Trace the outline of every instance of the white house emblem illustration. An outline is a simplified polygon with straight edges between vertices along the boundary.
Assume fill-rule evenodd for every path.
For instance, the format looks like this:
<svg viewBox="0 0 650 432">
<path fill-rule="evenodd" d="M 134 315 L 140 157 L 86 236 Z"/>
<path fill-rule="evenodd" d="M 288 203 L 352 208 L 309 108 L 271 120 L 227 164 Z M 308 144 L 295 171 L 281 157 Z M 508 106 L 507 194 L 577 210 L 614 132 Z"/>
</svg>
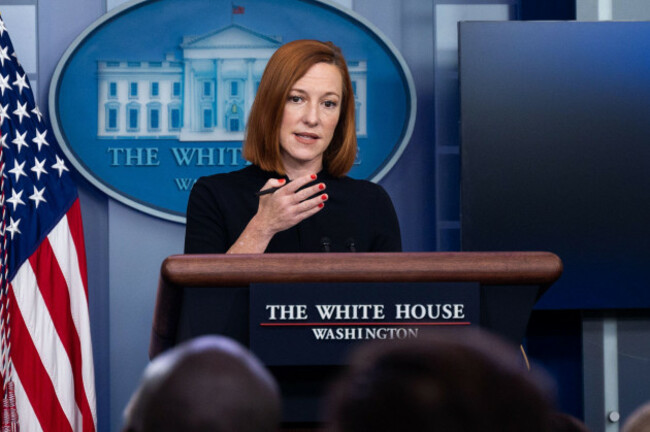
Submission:
<svg viewBox="0 0 650 432">
<path fill-rule="evenodd" d="M 245 122 L 254 99 L 264 69 L 273 52 L 282 44 L 281 37 L 264 35 L 233 23 L 222 29 L 200 36 L 185 36 L 180 46 L 183 58 L 179 59 L 172 52 L 163 59 L 132 61 L 110 59 L 98 61 L 98 139 L 168 139 L 191 142 L 202 141 L 240 141 L 244 139 Z M 356 126 L 358 135 L 363 138 L 367 132 L 366 102 L 367 96 L 367 61 L 348 61 L 348 67 L 353 85 L 356 105 Z"/>
</svg>

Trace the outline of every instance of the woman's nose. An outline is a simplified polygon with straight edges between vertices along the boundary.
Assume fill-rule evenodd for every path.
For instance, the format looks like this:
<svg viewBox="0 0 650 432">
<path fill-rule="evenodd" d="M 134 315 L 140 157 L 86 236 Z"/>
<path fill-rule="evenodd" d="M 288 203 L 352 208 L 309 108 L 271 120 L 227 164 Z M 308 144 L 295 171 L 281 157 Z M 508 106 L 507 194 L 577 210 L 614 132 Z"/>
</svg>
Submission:
<svg viewBox="0 0 650 432">
<path fill-rule="evenodd" d="M 317 104 L 308 104 L 305 106 L 305 110 L 303 114 L 303 121 L 307 124 L 311 126 L 317 125 L 319 121 L 319 117 L 318 106 Z"/>
</svg>

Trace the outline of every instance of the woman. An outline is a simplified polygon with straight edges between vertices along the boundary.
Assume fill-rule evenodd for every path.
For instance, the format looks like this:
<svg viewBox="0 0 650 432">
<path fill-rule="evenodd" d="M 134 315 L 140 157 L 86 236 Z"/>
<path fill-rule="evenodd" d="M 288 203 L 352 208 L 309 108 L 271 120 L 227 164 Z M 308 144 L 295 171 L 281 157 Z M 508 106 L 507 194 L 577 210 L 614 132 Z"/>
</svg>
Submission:
<svg viewBox="0 0 650 432">
<path fill-rule="evenodd" d="M 239 171 L 200 178 L 194 186 L 188 202 L 185 253 L 224 253 L 382 251 L 401 251 L 401 242 L 398 222 L 390 198 L 380 186 L 364 180 L 355 180 L 345 175 L 351 168 L 357 152 L 354 112 L 354 95 L 346 64 L 339 48 L 331 43 L 312 40 L 298 40 L 283 45 L 269 59 L 250 113 L 242 155 L 253 164 Z"/>
</svg>

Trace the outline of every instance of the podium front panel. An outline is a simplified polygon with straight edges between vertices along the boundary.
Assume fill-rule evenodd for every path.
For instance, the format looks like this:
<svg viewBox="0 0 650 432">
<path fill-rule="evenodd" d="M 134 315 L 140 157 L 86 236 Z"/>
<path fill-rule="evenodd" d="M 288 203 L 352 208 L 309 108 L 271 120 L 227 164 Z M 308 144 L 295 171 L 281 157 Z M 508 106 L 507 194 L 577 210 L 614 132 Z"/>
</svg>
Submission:
<svg viewBox="0 0 650 432">
<path fill-rule="evenodd" d="M 446 328 L 478 325 L 480 318 L 480 289 L 478 283 L 313 283 L 291 284 L 252 284 L 250 288 L 250 348 L 266 364 L 271 366 L 344 365 L 349 350 L 358 344 L 373 340 L 385 340 L 415 338 L 432 329 L 441 331 Z"/>
</svg>

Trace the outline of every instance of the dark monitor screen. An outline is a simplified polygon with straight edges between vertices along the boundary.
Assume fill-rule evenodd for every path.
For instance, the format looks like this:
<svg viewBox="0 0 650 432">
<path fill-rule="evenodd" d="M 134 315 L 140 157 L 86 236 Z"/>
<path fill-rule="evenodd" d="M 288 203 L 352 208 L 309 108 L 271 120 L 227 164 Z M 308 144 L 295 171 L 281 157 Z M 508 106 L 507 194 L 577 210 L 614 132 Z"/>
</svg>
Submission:
<svg viewBox="0 0 650 432">
<path fill-rule="evenodd" d="M 650 22 L 465 22 L 460 24 L 461 170 L 461 244 L 464 251 L 546 250 L 556 253 L 564 262 L 564 274 L 538 302 L 537 309 L 584 308 L 650 308 Z"/>
</svg>

